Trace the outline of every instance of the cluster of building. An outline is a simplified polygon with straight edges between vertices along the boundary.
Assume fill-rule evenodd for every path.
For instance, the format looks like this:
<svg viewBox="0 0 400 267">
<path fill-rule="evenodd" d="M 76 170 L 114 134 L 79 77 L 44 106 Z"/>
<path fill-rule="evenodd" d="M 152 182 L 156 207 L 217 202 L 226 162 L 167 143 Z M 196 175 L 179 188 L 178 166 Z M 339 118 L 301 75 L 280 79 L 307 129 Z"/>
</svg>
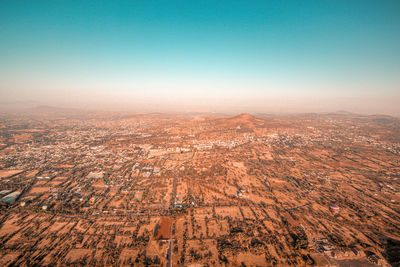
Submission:
<svg viewBox="0 0 400 267">
<path fill-rule="evenodd" d="M 1 117 L 0 138 L 0 262 L 9 265 L 35 264 L 39 265 L 72 264 L 103 265 L 161 264 L 186 265 L 194 264 L 213 265 L 334 265 L 340 263 L 391 265 L 397 257 L 389 253 L 400 239 L 398 211 L 400 207 L 399 184 L 400 175 L 399 144 L 400 123 L 396 121 L 388 127 L 366 117 L 327 115 L 269 116 L 263 119 L 247 115 L 230 118 L 207 118 L 195 121 L 190 115 L 177 118 L 171 115 L 133 115 L 129 116 L 101 114 L 83 118 L 27 118 Z"/>
</svg>

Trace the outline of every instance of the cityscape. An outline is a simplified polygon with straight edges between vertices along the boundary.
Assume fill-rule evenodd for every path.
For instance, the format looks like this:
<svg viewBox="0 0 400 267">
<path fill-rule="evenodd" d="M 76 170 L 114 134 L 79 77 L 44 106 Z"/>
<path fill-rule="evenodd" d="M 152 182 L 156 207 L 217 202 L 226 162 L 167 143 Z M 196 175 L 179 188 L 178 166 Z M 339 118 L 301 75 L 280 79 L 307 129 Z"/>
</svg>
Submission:
<svg viewBox="0 0 400 267">
<path fill-rule="evenodd" d="M 333 1 L 297 0 L 171 0 L 167 1 L 83 0 L 0 0 L 0 267 L 104 267 L 214 267 L 400 267 L 400 0 L 337 0 Z"/>
<path fill-rule="evenodd" d="M 1 117 L 0 192 L 1 196 L 0 261 L 3 265 L 16 266 L 24 265 L 47 266 L 61 265 L 120 266 L 140 265 L 161 266 L 312 266 L 388 266 L 399 262 L 400 228 L 400 119 L 388 116 L 367 116 L 341 112 L 326 114 L 303 114 L 286 116 L 241 114 L 234 116 L 207 114 L 176 114 L 80 113 L 76 111 L 62 115 L 65 111 L 50 107 L 38 107 L 27 116 L 11 115 Z"/>
</svg>

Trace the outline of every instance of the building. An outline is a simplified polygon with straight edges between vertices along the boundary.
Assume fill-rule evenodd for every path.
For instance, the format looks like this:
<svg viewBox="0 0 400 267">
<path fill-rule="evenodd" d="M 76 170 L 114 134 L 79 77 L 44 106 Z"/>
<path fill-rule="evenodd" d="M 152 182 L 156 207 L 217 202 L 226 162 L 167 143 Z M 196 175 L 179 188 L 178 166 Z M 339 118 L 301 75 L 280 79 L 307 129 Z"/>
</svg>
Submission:
<svg viewBox="0 0 400 267">
<path fill-rule="evenodd" d="M 339 212 L 340 208 L 336 205 L 335 204 L 331 204 L 329 207 L 329 209 L 333 212 Z"/>
<path fill-rule="evenodd" d="M 12 191 L 10 190 L 3 190 L 1 191 L 0 192 L 0 196 L 2 196 L 10 193 Z"/>
<path fill-rule="evenodd" d="M 90 172 L 87 176 L 88 179 L 100 179 L 104 177 L 104 172 Z"/>
<path fill-rule="evenodd" d="M 14 204 L 16 200 L 19 196 L 22 193 L 18 191 L 16 191 L 14 192 L 9 194 L 0 199 L 0 201 L 6 202 L 8 204 Z"/>
</svg>

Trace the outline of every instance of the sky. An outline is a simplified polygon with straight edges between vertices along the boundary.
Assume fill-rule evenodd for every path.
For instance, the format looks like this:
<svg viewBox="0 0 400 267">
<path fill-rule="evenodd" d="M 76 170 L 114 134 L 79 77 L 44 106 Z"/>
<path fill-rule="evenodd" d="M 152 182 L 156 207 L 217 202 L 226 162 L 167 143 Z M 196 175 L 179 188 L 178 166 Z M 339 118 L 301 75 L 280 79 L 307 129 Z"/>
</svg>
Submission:
<svg viewBox="0 0 400 267">
<path fill-rule="evenodd" d="M 129 109 L 137 111 L 159 111 L 170 110 L 193 111 L 290 113 L 297 112 L 328 112 L 340 110 L 370 114 L 380 113 L 400 116 L 400 1 L 379 0 L 291 1 L 287 0 L 255 1 L 188 1 L 83 1 L 36 1 L 0 0 L 0 106 L 15 103 L 34 103 L 49 105 L 103 109 Z"/>
</svg>

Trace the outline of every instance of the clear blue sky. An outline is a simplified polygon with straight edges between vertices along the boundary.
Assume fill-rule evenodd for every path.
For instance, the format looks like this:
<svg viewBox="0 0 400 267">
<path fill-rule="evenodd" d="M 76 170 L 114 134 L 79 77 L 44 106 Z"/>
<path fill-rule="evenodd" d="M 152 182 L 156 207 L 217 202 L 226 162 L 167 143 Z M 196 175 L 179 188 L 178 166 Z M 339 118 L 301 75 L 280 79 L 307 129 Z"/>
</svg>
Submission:
<svg viewBox="0 0 400 267">
<path fill-rule="evenodd" d="M 394 100 L 400 103 L 400 1 L 370 0 L 354 1 L 200 1 L 13 1 L 0 1 L 0 97 L 6 101 L 37 101 L 67 105 L 95 104 L 107 106 L 145 103 L 149 105 L 178 105 L 183 103 L 204 108 L 209 104 L 214 109 L 221 106 L 247 108 L 269 112 L 268 107 L 281 111 L 308 111 L 328 109 L 348 109 L 363 112 L 400 114 Z"/>
</svg>

